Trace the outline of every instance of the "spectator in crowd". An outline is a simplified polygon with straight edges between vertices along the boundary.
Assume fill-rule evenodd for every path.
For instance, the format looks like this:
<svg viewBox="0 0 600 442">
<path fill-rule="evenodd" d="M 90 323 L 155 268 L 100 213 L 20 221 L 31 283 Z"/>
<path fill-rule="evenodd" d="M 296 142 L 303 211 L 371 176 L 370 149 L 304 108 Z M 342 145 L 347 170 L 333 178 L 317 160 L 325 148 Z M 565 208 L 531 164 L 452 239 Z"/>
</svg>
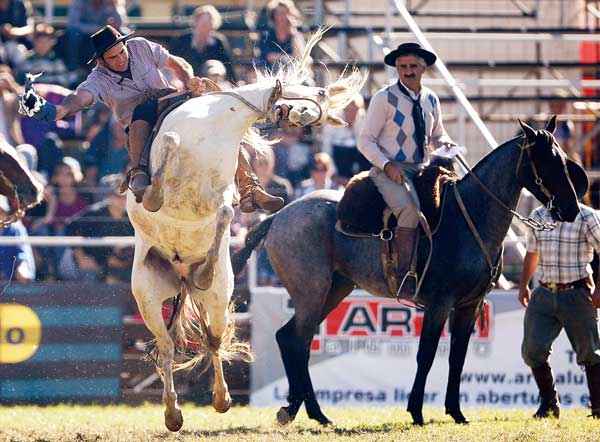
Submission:
<svg viewBox="0 0 600 442">
<path fill-rule="evenodd" d="M 422 77 L 428 67 L 434 64 L 437 58 L 435 54 L 423 48 L 417 43 L 403 43 L 384 57 L 384 63 L 397 69 L 398 78 L 396 82 L 377 91 L 371 101 L 358 141 L 358 148 L 372 165 L 369 174 L 397 221 L 393 239 L 398 247 L 399 261 L 396 272 L 399 279 L 402 283 L 398 295 L 413 297 L 416 289 L 416 278 L 411 276 L 410 268 L 414 249 L 417 243 L 417 228 L 419 223 L 418 198 L 411 180 L 429 159 L 429 145 L 435 148 L 455 146 L 443 127 L 440 100 L 433 91 L 422 85 Z"/>
<path fill-rule="evenodd" d="M 35 263 L 32 249 L 29 244 L 18 244 L 20 245 L 0 246 L 0 279 L 5 281 L 12 280 L 22 283 L 28 282 L 35 279 Z M 0 223 L 0 237 L 15 237 L 24 239 L 28 237 L 27 231 L 20 220 L 3 227 Z M 0 219 L 6 218 L 10 211 L 8 201 L 5 196 L 0 196 Z"/>
<path fill-rule="evenodd" d="M 277 175 L 275 175 L 275 157 L 272 150 L 264 153 L 252 155 L 252 165 L 256 173 L 258 180 L 265 190 L 272 195 L 282 198 L 285 204 L 291 201 L 293 194 L 293 188 L 291 184 L 288 180 Z"/>
<path fill-rule="evenodd" d="M 51 215 L 51 222 L 52 232 L 56 235 L 62 235 L 64 232 L 64 227 L 68 218 L 76 214 L 88 205 L 87 201 L 78 190 L 77 185 L 82 181 L 83 177 L 79 162 L 75 158 L 69 157 L 64 157 L 61 163 L 55 167 L 51 181 L 51 183 L 55 189 L 56 201 L 56 206 L 54 211 Z"/>
<path fill-rule="evenodd" d="M 65 229 L 66 235 L 73 236 L 95 237 L 114 236 L 133 236 L 134 232 L 126 213 L 126 196 L 119 193 L 119 185 L 123 177 L 119 174 L 104 176 L 100 181 L 100 187 L 106 189 L 107 194 L 104 200 L 85 209 L 70 220 Z M 80 247 L 73 250 L 73 255 L 77 278 L 78 277 L 109 282 L 129 282 L 131 277 L 131 270 L 133 263 L 133 248 L 129 246 L 113 246 L 109 247 Z"/>
<path fill-rule="evenodd" d="M 328 189 L 335 190 L 339 190 L 340 186 L 332 180 L 334 169 L 333 162 L 329 154 L 322 152 L 314 154 L 311 160 L 310 173 L 310 178 L 302 182 L 296 194 L 296 198 L 299 198 L 312 192 L 318 190 Z"/>
<path fill-rule="evenodd" d="M 11 66 L 17 66 L 23 59 L 27 50 L 27 45 L 30 45 L 29 38 L 33 32 L 33 21 L 31 4 L 29 0 L 0 0 L 0 28 L 2 36 L 2 42 L 4 46 L 5 55 Z"/>
<path fill-rule="evenodd" d="M 62 163 L 64 156 L 64 143 L 57 134 L 53 132 L 50 132 L 46 134 L 41 146 L 37 148 L 38 158 L 38 170 L 42 176 L 46 179 L 47 182 L 50 182 L 54 172 L 54 170 L 57 165 Z"/>
<path fill-rule="evenodd" d="M 256 66 L 271 68 L 280 60 L 285 60 L 289 57 L 299 56 L 303 51 L 305 46 L 305 42 L 304 38 L 297 28 L 300 24 L 301 15 L 292 0 L 271 0 L 267 6 L 267 11 L 271 26 L 268 30 L 263 33 L 258 44 L 259 55 L 255 59 Z"/>
<path fill-rule="evenodd" d="M 88 165 L 88 169 L 92 167 L 97 167 L 97 181 L 106 175 L 120 174 L 125 171 L 128 161 L 128 155 L 126 147 L 127 135 L 124 129 L 114 118 L 110 118 L 105 124 L 108 137 L 103 130 L 92 140 L 85 156 L 85 161 Z"/>
<path fill-rule="evenodd" d="M 43 197 L 41 203 L 30 209 L 28 209 L 22 221 L 30 236 L 51 236 L 50 225 L 52 221 L 50 214 L 54 213 L 55 209 L 56 199 L 52 186 L 47 185 L 47 180 L 37 170 L 38 158 L 36 148 L 29 144 L 21 144 L 15 148 L 20 157 L 23 159 L 33 176 L 44 186 Z M 41 280 L 53 279 L 55 272 L 55 249 L 50 247 L 37 247 L 32 250 L 35 261 L 36 275 L 36 279 Z"/>
<path fill-rule="evenodd" d="M 188 61 L 197 75 L 205 71 L 205 63 L 209 60 L 218 60 L 225 66 L 227 79 L 235 85 L 237 79 L 233 67 L 231 49 L 226 37 L 216 31 L 221 27 L 222 21 L 221 15 L 213 5 L 208 4 L 199 7 L 195 9 L 193 15 L 192 30 L 175 40 L 171 47 L 173 53 L 182 57 Z"/>
<path fill-rule="evenodd" d="M 274 134 L 274 138 L 279 138 L 280 142 L 276 146 L 274 150 L 275 156 L 276 174 L 289 180 L 294 187 L 309 176 L 309 164 L 311 157 L 312 144 L 305 141 L 305 135 L 309 129 L 290 125 L 285 121 L 281 121 L 279 130 Z"/>
<path fill-rule="evenodd" d="M 18 105 L 17 100 L 18 94 L 22 92 L 22 87 L 16 81 L 9 66 L 5 65 L 0 65 L 0 135 L 14 145 L 24 143 L 23 131 L 17 113 Z"/>
<path fill-rule="evenodd" d="M 350 178 L 361 171 L 370 170 L 371 164 L 357 148 L 357 139 L 362 127 L 363 118 L 366 114 L 364 100 L 362 96 L 357 94 L 354 99 L 343 111 L 343 119 L 348 122 L 348 126 L 342 127 L 335 127 L 327 125 L 322 129 L 321 138 L 321 150 L 332 155 L 335 166 L 337 170 L 335 179 L 338 184 L 346 185 Z"/>
<path fill-rule="evenodd" d="M 202 73 L 204 77 L 208 78 L 214 82 L 222 89 L 231 89 L 232 85 L 227 79 L 227 73 L 226 68 L 224 64 L 218 60 L 210 59 L 212 60 L 207 60 L 204 64 Z"/>
<path fill-rule="evenodd" d="M 541 403 L 533 418 L 559 417 L 560 405 L 553 374 L 549 362 L 553 342 L 564 328 L 576 355 L 577 364 L 585 367 L 591 401 L 592 416 L 600 419 L 600 344 L 596 309 L 600 307 L 600 277 L 594 286 L 591 265 L 594 251 L 600 254 L 600 217 L 597 212 L 583 204 L 579 204 L 580 213 L 572 223 L 558 222 L 552 231 L 528 231 L 527 252 L 524 260 L 518 300 L 526 307 L 522 348 L 522 358 L 531 369 L 539 391 Z M 578 198 L 582 199 L 588 188 L 587 179 L 583 170 L 573 174 L 573 163 L 568 166 Z M 531 218 L 539 223 L 556 222 L 546 207 L 542 206 L 532 211 Z M 529 283 L 538 268 L 541 284 L 530 294 Z"/>
<path fill-rule="evenodd" d="M 67 69 L 62 59 L 58 57 L 54 51 L 54 47 L 56 43 L 56 31 L 52 26 L 44 23 L 39 23 L 35 25 L 35 30 L 33 36 L 33 48 L 26 55 L 25 59 L 17 67 L 17 79 L 22 85 L 25 82 L 27 73 L 43 73 L 43 80 L 45 83 L 61 85 L 65 87 L 69 87 L 69 78 Z"/>
<path fill-rule="evenodd" d="M 65 58 L 69 71 L 73 72 L 81 68 L 88 70 L 86 63 L 94 54 L 94 47 L 89 37 L 104 25 L 109 24 L 118 30 L 126 33 L 127 18 L 124 0 L 72 0 L 69 7 L 67 28 L 65 36 Z"/>
<path fill-rule="evenodd" d="M 555 115 L 559 116 L 556 128 L 554 135 L 562 149 L 566 152 L 568 157 L 579 164 L 582 164 L 582 160 L 580 154 L 574 151 L 575 146 L 574 143 L 574 124 L 572 120 L 564 117 L 564 116 L 567 111 L 567 101 L 563 100 L 552 100 L 549 104 L 549 109 L 550 115 Z M 565 94 L 561 91 L 556 93 L 562 97 Z"/>
</svg>

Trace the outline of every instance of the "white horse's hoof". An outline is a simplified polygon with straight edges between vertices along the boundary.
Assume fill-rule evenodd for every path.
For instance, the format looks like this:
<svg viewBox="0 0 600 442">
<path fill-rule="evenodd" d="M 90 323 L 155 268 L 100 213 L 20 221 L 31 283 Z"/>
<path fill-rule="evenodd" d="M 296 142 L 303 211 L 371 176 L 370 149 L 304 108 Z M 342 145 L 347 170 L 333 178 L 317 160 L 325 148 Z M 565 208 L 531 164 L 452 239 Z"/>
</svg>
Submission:
<svg viewBox="0 0 600 442">
<path fill-rule="evenodd" d="M 227 391 L 224 396 L 223 400 L 221 401 L 218 400 L 214 392 L 213 391 L 212 404 L 215 410 L 219 413 L 226 413 L 230 408 L 232 404 L 232 400 L 230 395 L 228 391 Z"/>
<path fill-rule="evenodd" d="M 164 414 L 165 418 L 165 425 L 170 431 L 175 432 L 179 431 L 183 424 L 183 418 L 182 413 L 180 409 L 173 409 L 171 410 L 167 409 Z"/>
</svg>

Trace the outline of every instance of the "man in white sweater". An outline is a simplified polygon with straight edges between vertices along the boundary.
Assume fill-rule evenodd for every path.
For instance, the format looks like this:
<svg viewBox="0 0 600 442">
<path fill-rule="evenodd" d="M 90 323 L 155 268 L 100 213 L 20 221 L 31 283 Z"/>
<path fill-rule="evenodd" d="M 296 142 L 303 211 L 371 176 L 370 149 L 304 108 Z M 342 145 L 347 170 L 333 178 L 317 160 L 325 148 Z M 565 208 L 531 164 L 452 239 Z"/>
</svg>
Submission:
<svg viewBox="0 0 600 442">
<path fill-rule="evenodd" d="M 393 236 L 399 251 L 398 277 L 401 282 L 397 296 L 413 297 L 416 287 L 416 274 L 409 272 L 417 240 L 417 229 L 419 221 L 419 202 L 411 180 L 429 159 L 428 146 L 438 148 L 443 146 L 450 147 L 455 145 L 446 132 L 443 126 L 439 99 L 435 93 L 421 84 L 421 79 L 427 67 L 435 63 L 437 58 L 435 54 L 423 48 L 417 43 L 404 43 L 385 57 L 384 62 L 388 65 L 396 67 L 399 77 L 398 81 L 380 90 L 372 97 L 358 141 L 358 149 L 373 165 L 369 174 L 398 222 Z"/>
</svg>

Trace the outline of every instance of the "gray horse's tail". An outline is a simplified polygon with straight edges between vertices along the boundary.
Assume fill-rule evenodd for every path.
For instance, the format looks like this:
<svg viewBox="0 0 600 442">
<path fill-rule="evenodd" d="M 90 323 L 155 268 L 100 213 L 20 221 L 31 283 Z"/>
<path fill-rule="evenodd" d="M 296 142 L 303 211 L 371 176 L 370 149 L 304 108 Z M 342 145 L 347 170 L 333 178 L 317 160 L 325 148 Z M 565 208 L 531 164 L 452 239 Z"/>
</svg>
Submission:
<svg viewBox="0 0 600 442">
<path fill-rule="evenodd" d="M 245 266 L 253 250 L 257 248 L 268 232 L 274 219 L 275 215 L 271 215 L 252 228 L 247 235 L 245 241 L 245 245 L 232 256 L 231 261 L 234 275 L 239 274 Z"/>
</svg>

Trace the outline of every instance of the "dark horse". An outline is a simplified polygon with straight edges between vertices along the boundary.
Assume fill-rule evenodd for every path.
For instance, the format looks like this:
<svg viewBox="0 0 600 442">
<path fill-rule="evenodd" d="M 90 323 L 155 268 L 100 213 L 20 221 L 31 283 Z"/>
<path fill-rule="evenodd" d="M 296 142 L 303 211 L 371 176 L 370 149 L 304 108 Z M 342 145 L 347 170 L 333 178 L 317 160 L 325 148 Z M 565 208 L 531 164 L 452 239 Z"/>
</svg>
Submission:
<svg viewBox="0 0 600 442">
<path fill-rule="evenodd" d="M 0 221 L 0 224 L 6 225 L 19 219 L 23 216 L 26 210 L 38 204 L 42 201 L 43 193 L 43 185 L 32 174 L 19 158 L 17 153 L 13 146 L 0 137 L 0 194 L 7 197 L 12 213 L 8 214 L 6 218 Z"/>
<path fill-rule="evenodd" d="M 310 344 L 322 320 L 357 286 L 377 296 L 392 297 L 382 272 L 380 239 L 346 237 L 335 230 L 336 205 L 342 195 L 338 192 L 318 191 L 293 203 L 263 221 L 248 236 L 245 245 L 234 258 L 234 272 L 240 271 L 252 251 L 264 237 L 269 258 L 283 285 L 287 289 L 295 307 L 295 315 L 276 334 L 289 385 L 288 406 L 279 409 L 277 417 L 281 424 L 293 421 L 303 401 L 309 417 L 325 425 L 332 423 L 321 410 L 315 396 L 309 373 Z M 424 319 L 417 357 L 418 368 L 408 403 L 408 409 L 415 424 L 423 425 L 422 407 L 426 379 L 432 365 L 442 330 L 453 309 L 449 373 L 445 403 L 446 411 L 458 423 L 467 423 L 468 419 L 461 412 L 459 401 L 460 380 L 469 341 L 482 300 L 490 287 L 491 275 L 490 266 L 461 212 L 454 193 L 450 191 L 446 195 L 443 217 L 433 239 L 431 263 L 421 286 L 420 297 L 424 305 Z M 528 188 L 543 204 L 549 205 L 556 220 L 573 221 L 579 212 L 578 201 L 569 176 L 566 157 L 554 138 L 555 117 L 546 129 L 537 131 L 522 123 L 525 136 L 513 139 L 498 147 L 479 162 L 474 169 L 456 184 L 466 208 L 492 259 L 498 259 L 513 215 L 482 188 L 482 183 L 508 207 L 515 210 L 522 187 Z M 420 272 L 429 252 L 429 241 L 421 241 L 419 248 Z"/>
</svg>

